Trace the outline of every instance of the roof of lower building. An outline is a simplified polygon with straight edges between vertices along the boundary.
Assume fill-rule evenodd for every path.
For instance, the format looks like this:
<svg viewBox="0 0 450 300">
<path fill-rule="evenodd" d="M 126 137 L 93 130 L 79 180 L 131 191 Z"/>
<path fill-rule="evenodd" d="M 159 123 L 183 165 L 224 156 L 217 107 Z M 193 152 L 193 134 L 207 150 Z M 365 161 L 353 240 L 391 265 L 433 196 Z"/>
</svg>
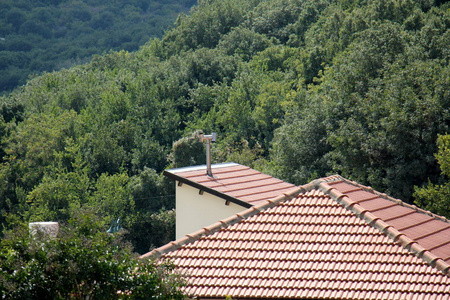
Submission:
<svg viewBox="0 0 450 300">
<path fill-rule="evenodd" d="M 171 258 L 177 269 L 188 276 L 187 293 L 198 298 L 223 298 L 227 295 L 237 298 L 356 299 L 450 299 L 450 229 L 448 220 L 338 176 L 333 176 L 315 181 L 253 207 L 142 256 Z"/>
<path fill-rule="evenodd" d="M 269 199 L 274 198 L 294 188 L 295 185 L 288 183 L 245 166 L 235 163 L 226 163 L 222 164 L 212 164 L 213 177 L 206 175 L 206 166 L 199 166 L 165 170 L 163 174 L 170 178 L 197 188 L 240 205 L 247 208 L 264 202 Z"/>
</svg>

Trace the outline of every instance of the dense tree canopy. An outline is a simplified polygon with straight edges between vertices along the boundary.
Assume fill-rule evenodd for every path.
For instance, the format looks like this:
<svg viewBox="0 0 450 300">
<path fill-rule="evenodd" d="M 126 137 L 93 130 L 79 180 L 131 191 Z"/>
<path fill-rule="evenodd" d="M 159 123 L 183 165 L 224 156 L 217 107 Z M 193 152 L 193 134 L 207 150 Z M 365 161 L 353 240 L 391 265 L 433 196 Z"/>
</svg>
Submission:
<svg viewBox="0 0 450 300">
<path fill-rule="evenodd" d="M 77 64 L 88 62 L 94 54 L 100 54 L 113 50 L 122 50 L 135 51 L 151 37 L 162 37 L 164 30 L 172 24 L 180 12 L 187 12 L 196 0 L 124 0 L 108 1 L 74 0 L 38 1 L 24 0 L 3 0 L 0 4 L 0 93 L 5 92 L 25 83 L 29 76 L 70 67 Z"/>
<path fill-rule="evenodd" d="M 23 87 L 2 98 L 0 125 L 1 142 L 0 179 L 1 223 L 7 227 L 15 220 L 68 220 L 81 208 L 91 208 L 108 224 L 120 217 L 127 232 L 125 237 L 142 253 L 173 238 L 173 185 L 160 175 L 165 168 L 203 163 L 202 148 L 197 139 L 198 132 L 217 132 L 219 138 L 213 148 L 214 162 L 236 161 L 296 184 L 303 184 L 314 178 L 337 173 L 409 202 L 413 201 L 414 186 L 442 183 L 443 178 L 434 155 L 438 150 L 436 139 L 449 131 L 450 83 L 450 8 L 449 3 L 421 0 L 330 1 L 326 0 L 205 0 L 198 3 L 189 14 L 180 15 L 173 28 L 160 39 L 152 39 L 137 52 L 120 51 L 94 57 L 89 63 L 33 78 Z M 20 23 L 20 14 L 17 10 L 13 19 Z"/>
<path fill-rule="evenodd" d="M 450 218 L 450 213 L 449 209 L 450 205 L 450 182 L 448 181 L 450 177 L 450 135 L 443 135 L 438 137 L 438 144 L 439 150 L 436 156 L 440 166 L 442 173 L 445 177 L 442 182 L 436 183 L 428 182 L 427 187 L 415 187 L 416 204 L 417 204 L 429 210 L 446 217 L 446 218 Z"/>
</svg>

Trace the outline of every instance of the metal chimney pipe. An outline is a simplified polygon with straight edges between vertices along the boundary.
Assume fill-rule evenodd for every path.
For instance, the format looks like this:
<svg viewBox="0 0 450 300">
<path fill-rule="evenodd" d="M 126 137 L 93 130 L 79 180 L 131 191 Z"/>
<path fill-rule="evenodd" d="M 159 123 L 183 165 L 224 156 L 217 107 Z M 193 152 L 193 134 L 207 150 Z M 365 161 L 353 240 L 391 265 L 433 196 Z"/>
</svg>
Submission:
<svg viewBox="0 0 450 300">
<path fill-rule="evenodd" d="M 211 142 L 215 142 L 216 140 L 216 133 L 214 132 L 210 135 L 201 135 L 201 140 L 202 142 L 206 140 L 206 157 L 207 171 L 207 175 L 211 177 L 213 177 L 211 165 Z"/>
<path fill-rule="evenodd" d="M 212 176 L 211 159 L 211 146 L 210 139 L 207 139 L 206 142 L 206 157 L 207 171 L 207 175 L 212 177 L 213 175 Z"/>
</svg>

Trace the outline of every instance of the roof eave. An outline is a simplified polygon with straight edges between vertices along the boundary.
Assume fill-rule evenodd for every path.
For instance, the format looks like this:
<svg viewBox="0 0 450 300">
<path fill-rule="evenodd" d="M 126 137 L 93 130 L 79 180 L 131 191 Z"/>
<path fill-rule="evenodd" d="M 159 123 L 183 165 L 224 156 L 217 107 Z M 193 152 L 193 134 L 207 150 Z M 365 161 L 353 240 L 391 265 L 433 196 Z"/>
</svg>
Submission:
<svg viewBox="0 0 450 300">
<path fill-rule="evenodd" d="M 173 241 L 161 247 L 140 256 L 140 258 L 157 259 L 165 254 L 179 249 L 184 245 L 191 243 L 201 238 L 201 237 L 210 235 L 224 228 L 226 228 L 239 222 L 244 219 L 249 218 L 267 209 L 277 206 L 279 203 L 287 201 L 295 197 L 300 194 L 305 193 L 315 188 L 314 183 L 308 183 L 308 184 L 294 188 L 294 189 L 275 198 L 268 200 L 261 204 L 256 206 L 252 206 L 246 210 L 219 221 L 211 225 L 191 234 L 189 234 L 175 241 Z"/>
<path fill-rule="evenodd" d="M 245 208 L 249 208 L 253 206 L 253 205 L 249 203 L 236 198 L 216 190 L 205 186 L 203 185 L 185 178 L 174 173 L 169 172 L 165 170 L 163 173 L 165 176 L 173 180 L 181 182 L 181 183 L 189 185 L 200 190 L 216 196 L 241 206 Z"/>
</svg>

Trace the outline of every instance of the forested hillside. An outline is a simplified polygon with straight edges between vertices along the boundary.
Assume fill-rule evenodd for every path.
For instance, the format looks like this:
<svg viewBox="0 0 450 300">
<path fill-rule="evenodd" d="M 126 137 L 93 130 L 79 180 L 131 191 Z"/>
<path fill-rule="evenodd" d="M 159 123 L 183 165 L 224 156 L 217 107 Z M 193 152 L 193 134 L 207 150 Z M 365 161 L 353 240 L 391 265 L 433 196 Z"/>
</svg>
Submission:
<svg viewBox="0 0 450 300">
<path fill-rule="evenodd" d="M 173 28 L 160 39 L 153 39 L 137 52 L 120 51 L 96 57 L 89 63 L 32 79 L 25 86 L 2 98 L 0 123 L 1 149 L 0 183 L 1 221 L 5 227 L 19 220 L 66 220 L 81 208 L 90 207 L 105 220 L 106 229 L 111 221 L 120 218 L 130 240 L 140 253 L 168 241 L 173 235 L 173 184 L 160 175 L 165 168 L 205 163 L 197 131 L 217 132 L 218 139 L 213 148 L 213 162 L 235 161 L 296 184 L 303 184 L 312 179 L 335 173 L 412 203 L 414 187 L 445 182 L 435 156 L 438 151 L 437 138 L 449 131 L 450 85 L 450 4 L 443 1 L 419 0 L 333 0 L 203 0 L 187 14 L 180 15 Z"/>
<path fill-rule="evenodd" d="M 1 0 L 0 5 L 0 93 L 9 91 L 18 86 L 24 84 L 29 76 L 47 71 L 57 70 L 88 62 L 93 54 L 101 54 L 110 50 L 121 50 L 134 51 L 147 42 L 150 37 L 162 37 L 164 30 L 173 24 L 178 14 L 189 10 L 196 0 L 118 0 L 110 1 L 88 0 Z"/>
</svg>

